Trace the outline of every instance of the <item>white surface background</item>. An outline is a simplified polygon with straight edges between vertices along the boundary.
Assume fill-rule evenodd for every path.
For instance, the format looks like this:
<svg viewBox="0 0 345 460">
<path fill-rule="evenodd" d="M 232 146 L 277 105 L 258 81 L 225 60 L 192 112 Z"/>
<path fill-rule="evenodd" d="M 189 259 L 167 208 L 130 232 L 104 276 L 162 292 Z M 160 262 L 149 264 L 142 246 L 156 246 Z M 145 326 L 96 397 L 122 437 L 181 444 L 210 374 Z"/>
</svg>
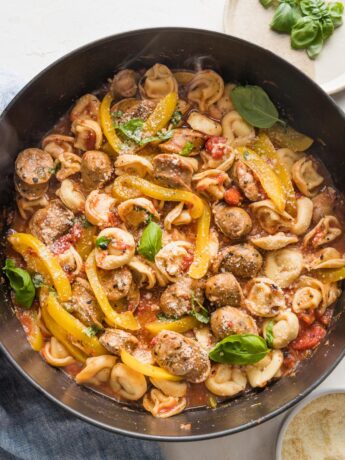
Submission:
<svg viewBox="0 0 345 460">
<path fill-rule="evenodd" d="M 194 27 L 222 31 L 224 0 L 127 0 L 123 1 L 117 0 L 12 0 L 1 2 L 0 31 L 0 85 L 5 81 L 4 74 L 9 72 L 13 81 L 17 80 L 24 84 L 50 63 L 77 47 L 99 38 L 119 32 L 140 28 L 159 26 L 179 26 Z M 215 459 L 230 460 L 275 460 L 275 443 L 278 430 L 285 414 L 253 429 L 228 437 L 215 440 L 192 443 L 165 443 L 162 447 L 168 460 L 211 460 Z M 320 387 L 324 388 L 345 387 L 345 362 L 344 360 Z M 345 109 L 345 91 L 334 99 Z M 116 457 L 116 447 L 113 453 Z"/>
</svg>

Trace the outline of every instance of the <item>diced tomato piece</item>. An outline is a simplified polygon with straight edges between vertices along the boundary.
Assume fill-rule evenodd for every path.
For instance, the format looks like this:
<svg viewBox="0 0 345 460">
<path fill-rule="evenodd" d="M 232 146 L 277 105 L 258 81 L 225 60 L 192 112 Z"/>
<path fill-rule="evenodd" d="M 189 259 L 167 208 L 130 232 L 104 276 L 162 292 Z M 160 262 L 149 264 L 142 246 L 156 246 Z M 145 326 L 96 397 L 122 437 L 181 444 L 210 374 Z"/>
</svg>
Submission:
<svg viewBox="0 0 345 460">
<path fill-rule="evenodd" d="M 300 321 L 303 321 L 305 324 L 310 325 L 314 323 L 316 319 L 315 312 L 314 310 L 310 310 L 309 312 L 306 311 L 301 313 L 297 315 Z"/>
<path fill-rule="evenodd" d="M 325 335 L 326 331 L 324 327 L 318 323 L 314 323 L 314 324 L 306 328 L 302 327 L 297 338 L 291 343 L 291 348 L 295 350 L 308 350 L 316 347 L 320 342 Z"/>
<path fill-rule="evenodd" d="M 328 308 L 321 316 L 316 312 L 317 313 L 318 321 L 324 325 L 327 326 L 329 325 L 333 316 L 333 308 Z"/>
<path fill-rule="evenodd" d="M 226 191 L 224 195 L 224 199 L 226 203 L 232 206 L 238 206 L 241 202 L 243 199 L 243 197 L 241 193 L 238 189 L 237 187 L 233 186 Z"/>
<path fill-rule="evenodd" d="M 223 137 L 215 136 L 211 136 L 206 142 L 205 147 L 208 152 L 211 153 L 213 159 L 218 160 L 222 160 L 223 156 L 229 153 L 230 153 L 231 149 L 230 145 L 227 142 L 227 138 Z"/>
</svg>

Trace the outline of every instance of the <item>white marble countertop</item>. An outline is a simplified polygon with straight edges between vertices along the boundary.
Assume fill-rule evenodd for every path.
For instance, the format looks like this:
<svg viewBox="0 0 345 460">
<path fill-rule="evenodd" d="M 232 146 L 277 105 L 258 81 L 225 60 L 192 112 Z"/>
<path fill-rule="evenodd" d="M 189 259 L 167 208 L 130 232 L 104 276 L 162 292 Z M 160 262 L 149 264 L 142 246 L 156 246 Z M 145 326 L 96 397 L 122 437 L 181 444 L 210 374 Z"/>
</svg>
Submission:
<svg viewBox="0 0 345 460">
<path fill-rule="evenodd" d="M 27 82 L 50 63 L 77 47 L 99 38 L 119 32 L 140 28 L 164 26 L 179 26 L 194 27 L 222 31 L 224 0 L 176 0 L 172 3 L 165 0 L 127 0 L 123 2 L 116 0 L 100 0 L 96 2 L 84 0 L 61 0 L 57 1 L 37 0 L 12 0 L 1 4 L 0 30 L 0 85 L 4 85 L 6 74 L 10 74 L 10 84 L 18 86 Z M 163 443 L 162 447 L 168 460 L 211 460 L 215 459 L 234 460 L 275 460 L 275 441 L 281 423 L 286 413 L 256 428 L 231 436 L 215 440 L 189 443 Z M 322 384 L 319 388 L 345 387 L 345 362 L 344 360 Z M 345 91 L 334 98 L 345 110 Z"/>
</svg>

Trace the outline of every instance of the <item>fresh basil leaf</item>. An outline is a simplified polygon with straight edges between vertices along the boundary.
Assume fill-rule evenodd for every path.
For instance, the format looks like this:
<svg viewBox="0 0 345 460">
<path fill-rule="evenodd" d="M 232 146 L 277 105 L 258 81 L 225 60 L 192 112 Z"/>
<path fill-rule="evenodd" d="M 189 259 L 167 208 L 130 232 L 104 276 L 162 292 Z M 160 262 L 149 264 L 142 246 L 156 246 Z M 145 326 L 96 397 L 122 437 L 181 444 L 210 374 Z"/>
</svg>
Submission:
<svg viewBox="0 0 345 460">
<path fill-rule="evenodd" d="M 93 325 L 84 329 L 85 334 L 89 337 L 93 337 L 97 335 L 100 332 L 104 329 L 96 325 Z"/>
<path fill-rule="evenodd" d="M 145 145 L 148 143 L 156 141 L 161 141 L 161 142 L 169 139 L 173 136 L 173 132 L 174 131 L 170 130 L 163 133 L 164 132 L 158 132 L 157 135 L 145 138 L 140 141 L 140 145 Z"/>
<path fill-rule="evenodd" d="M 177 110 L 175 110 L 171 118 L 171 124 L 175 127 L 181 122 L 182 118 L 183 115 L 181 111 Z"/>
<path fill-rule="evenodd" d="M 253 126 L 260 128 L 269 128 L 279 121 L 279 122 L 283 123 L 279 118 L 279 113 L 275 106 L 265 91 L 261 87 L 257 86 L 248 85 L 246 86 L 238 86 L 233 89 L 231 96 L 235 108 L 246 121 Z"/>
<path fill-rule="evenodd" d="M 327 6 L 328 12 L 331 19 L 335 28 L 336 28 L 342 25 L 343 21 L 342 17 L 343 15 L 344 10 L 344 6 L 342 2 L 329 2 Z"/>
<path fill-rule="evenodd" d="M 189 155 L 193 150 L 195 146 L 194 145 L 191 141 L 187 141 L 184 145 L 180 153 L 181 156 L 189 156 Z"/>
<path fill-rule="evenodd" d="M 300 10 L 298 6 L 293 5 L 284 2 L 280 4 L 276 10 L 270 25 L 271 29 L 281 33 L 290 33 L 293 26 L 298 20 L 301 16 Z"/>
<path fill-rule="evenodd" d="M 260 336 L 252 334 L 239 334 L 235 335 L 231 335 L 218 342 L 214 348 L 209 352 L 209 356 L 213 361 L 221 363 L 226 363 L 238 365 L 242 365 L 253 364 L 259 361 L 265 357 L 269 351 L 265 340 Z"/>
<path fill-rule="evenodd" d="M 320 23 L 320 26 L 319 31 L 317 36 L 313 42 L 307 49 L 307 53 L 310 59 L 315 59 L 320 53 L 323 47 L 324 42 L 322 29 Z"/>
<path fill-rule="evenodd" d="M 266 342 L 269 348 L 272 348 L 273 346 L 273 342 L 274 338 L 273 331 L 274 321 L 272 320 L 270 320 L 267 325 L 265 329 L 265 336 Z"/>
<path fill-rule="evenodd" d="M 135 141 L 133 142 L 139 143 L 141 142 L 142 130 L 142 128 L 144 124 L 144 120 L 139 118 L 137 119 L 132 119 L 125 123 L 115 125 L 116 129 L 120 131 L 123 135 L 129 139 Z"/>
<path fill-rule="evenodd" d="M 306 16 L 299 19 L 292 29 L 291 34 L 291 44 L 292 48 L 297 49 L 306 49 L 312 45 L 317 38 L 320 31 L 320 23 L 309 16 Z"/>
<path fill-rule="evenodd" d="M 179 319 L 179 317 L 177 316 L 168 316 L 166 315 L 162 312 L 161 312 L 156 315 L 156 318 L 161 321 L 171 321 Z"/>
<path fill-rule="evenodd" d="M 99 249 L 105 250 L 107 249 L 111 241 L 111 239 L 104 236 L 102 236 L 96 239 L 96 247 L 101 248 Z"/>
<path fill-rule="evenodd" d="M 273 0 L 260 0 L 260 2 L 262 5 L 263 6 L 266 8 L 270 7 L 271 5 L 272 7 Z"/>
<path fill-rule="evenodd" d="M 300 3 L 300 8 L 303 14 L 317 20 L 321 19 L 326 13 L 327 15 L 327 6 L 323 0 L 301 0 Z"/>
<path fill-rule="evenodd" d="M 138 249 L 138 253 L 150 261 L 154 261 L 156 255 L 162 247 L 162 229 L 156 223 L 151 221 L 144 230 L 140 239 Z"/>
<path fill-rule="evenodd" d="M 207 310 L 195 296 L 194 292 L 192 291 L 191 299 L 191 303 L 192 311 L 188 314 L 191 316 L 195 318 L 200 322 L 206 324 L 210 323 L 210 318 L 208 310 Z M 197 305 L 198 311 L 196 308 Z"/>
<path fill-rule="evenodd" d="M 312 46 L 317 44 L 315 43 L 320 42 L 321 42 L 321 46 L 320 51 L 321 51 L 323 44 L 324 40 L 325 41 L 333 34 L 334 30 L 334 26 L 332 20 L 329 15 L 326 17 L 322 18 L 320 22 L 320 29 L 319 33 L 317 37 L 314 41 Z"/>
<path fill-rule="evenodd" d="M 116 119 L 118 118 L 121 118 L 123 116 L 124 112 L 120 110 L 114 112 L 113 113 L 112 111 L 111 116 Z"/>
<path fill-rule="evenodd" d="M 43 276 L 39 273 L 35 273 L 32 277 L 32 281 L 35 287 L 35 288 L 39 288 L 45 285 Z"/>
<path fill-rule="evenodd" d="M 35 297 L 35 287 L 29 274 L 26 270 L 23 269 L 16 266 L 14 261 L 10 259 L 6 259 L 5 266 L 3 267 L 3 271 L 6 276 L 9 280 L 11 288 L 15 291 L 15 299 L 18 304 L 28 309 L 31 308 L 33 301 Z"/>
</svg>

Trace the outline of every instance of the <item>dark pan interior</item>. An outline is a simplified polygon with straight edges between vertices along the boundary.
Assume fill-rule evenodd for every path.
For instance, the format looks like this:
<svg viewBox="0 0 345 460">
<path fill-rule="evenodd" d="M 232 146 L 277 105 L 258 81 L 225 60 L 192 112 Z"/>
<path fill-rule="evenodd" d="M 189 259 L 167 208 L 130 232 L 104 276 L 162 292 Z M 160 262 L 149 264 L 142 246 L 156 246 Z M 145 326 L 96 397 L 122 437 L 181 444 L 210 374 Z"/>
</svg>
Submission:
<svg viewBox="0 0 345 460">
<path fill-rule="evenodd" d="M 280 108 L 284 108 L 284 116 L 293 125 L 318 140 L 313 150 L 327 166 L 338 188 L 345 193 L 345 170 L 344 166 L 345 124 L 344 115 L 320 88 L 291 65 L 271 53 L 244 41 L 217 33 L 191 29 L 165 28 L 136 31 L 118 35 L 95 42 L 68 55 L 45 70 L 26 86 L 5 111 L 0 121 L 0 205 L 7 205 L 13 198 L 12 174 L 15 156 L 23 148 L 35 145 L 41 137 L 71 105 L 78 97 L 99 87 L 118 69 L 126 67 L 138 68 L 151 66 L 155 62 L 165 63 L 173 68 L 212 68 L 221 73 L 225 80 L 261 85 Z M 248 428 L 271 418 L 297 402 L 323 380 L 342 358 L 345 341 L 345 315 L 341 314 L 345 296 L 338 301 L 337 310 L 338 314 L 324 344 L 319 347 L 311 358 L 303 363 L 295 376 L 283 379 L 262 391 L 237 399 L 214 410 L 203 409 L 186 412 L 169 419 L 156 419 L 146 413 L 133 411 L 75 384 L 60 371 L 45 364 L 38 354 L 31 350 L 7 300 L 6 293 L 0 291 L 0 340 L 3 350 L 20 371 L 40 390 L 67 409 L 86 420 L 119 433 L 150 439 L 169 440 L 192 440 L 209 438 L 232 433 Z M 182 427 L 187 424 L 192 424 L 189 431 Z"/>
</svg>

